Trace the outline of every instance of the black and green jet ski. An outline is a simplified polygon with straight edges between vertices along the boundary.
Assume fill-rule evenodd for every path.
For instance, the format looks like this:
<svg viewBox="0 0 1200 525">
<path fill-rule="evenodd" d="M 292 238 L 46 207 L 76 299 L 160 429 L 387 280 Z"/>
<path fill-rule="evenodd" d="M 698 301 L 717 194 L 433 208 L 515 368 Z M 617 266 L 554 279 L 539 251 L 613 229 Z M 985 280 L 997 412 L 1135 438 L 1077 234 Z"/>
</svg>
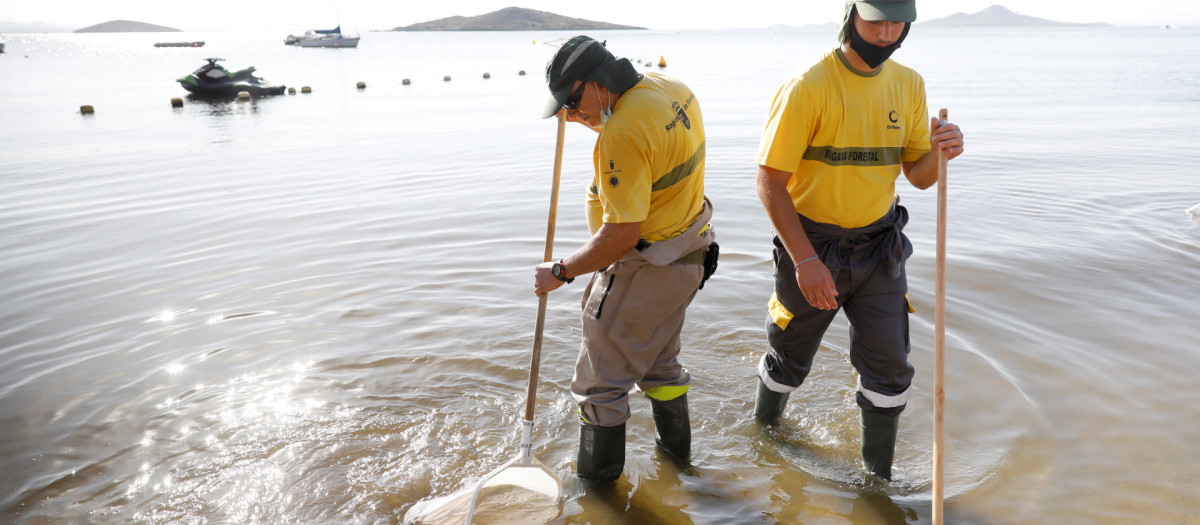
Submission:
<svg viewBox="0 0 1200 525">
<path fill-rule="evenodd" d="M 208 58 L 207 63 L 188 76 L 178 79 L 179 83 L 188 91 L 196 95 L 214 97 L 233 97 L 244 90 L 254 97 L 282 94 L 286 88 L 284 85 L 276 84 L 267 81 L 254 75 L 255 70 L 253 66 L 237 71 L 231 71 L 217 64 L 222 58 Z"/>
</svg>

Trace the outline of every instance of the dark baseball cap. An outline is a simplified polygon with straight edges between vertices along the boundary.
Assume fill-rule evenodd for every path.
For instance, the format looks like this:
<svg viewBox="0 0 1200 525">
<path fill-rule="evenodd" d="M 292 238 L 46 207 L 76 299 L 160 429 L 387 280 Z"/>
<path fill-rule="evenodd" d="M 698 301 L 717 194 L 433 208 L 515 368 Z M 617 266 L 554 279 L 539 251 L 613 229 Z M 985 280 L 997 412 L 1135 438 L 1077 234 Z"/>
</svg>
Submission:
<svg viewBox="0 0 1200 525">
<path fill-rule="evenodd" d="M 562 45 L 548 62 L 546 69 L 546 79 L 551 95 L 541 118 L 546 118 L 556 115 L 567 101 L 577 81 L 596 81 L 612 91 L 622 93 L 640 80 L 641 76 L 627 59 L 618 59 L 606 48 L 604 43 L 583 35 L 579 35 L 572 38 Z"/>
</svg>

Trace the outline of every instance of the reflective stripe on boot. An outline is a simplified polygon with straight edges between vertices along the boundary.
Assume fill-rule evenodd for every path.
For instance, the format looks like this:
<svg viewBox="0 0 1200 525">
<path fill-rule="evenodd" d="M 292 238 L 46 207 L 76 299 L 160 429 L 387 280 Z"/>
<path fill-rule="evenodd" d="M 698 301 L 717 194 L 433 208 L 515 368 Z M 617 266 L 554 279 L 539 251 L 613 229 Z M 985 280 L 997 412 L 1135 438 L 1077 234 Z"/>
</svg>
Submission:
<svg viewBox="0 0 1200 525">
<path fill-rule="evenodd" d="M 886 480 L 891 480 L 891 468 L 894 458 L 895 444 L 898 428 L 899 415 L 887 415 L 862 409 L 862 453 L 865 469 Z"/>
<path fill-rule="evenodd" d="M 657 433 L 656 444 L 667 452 L 680 458 L 687 458 L 690 453 L 690 440 L 691 436 L 689 414 L 687 400 L 687 393 L 668 401 L 661 401 L 651 398 L 651 405 Z"/>
<path fill-rule="evenodd" d="M 577 475 L 581 478 L 588 480 L 610 482 L 619 478 L 623 470 L 625 455 L 625 423 L 609 427 L 599 426 L 581 422 L 579 447 L 577 459 Z"/>
<path fill-rule="evenodd" d="M 776 425 L 781 416 L 790 394 L 771 391 L 759 377 L 756 396 L 754 414 L 755 418 L 769 425 Z"/>
</svg>

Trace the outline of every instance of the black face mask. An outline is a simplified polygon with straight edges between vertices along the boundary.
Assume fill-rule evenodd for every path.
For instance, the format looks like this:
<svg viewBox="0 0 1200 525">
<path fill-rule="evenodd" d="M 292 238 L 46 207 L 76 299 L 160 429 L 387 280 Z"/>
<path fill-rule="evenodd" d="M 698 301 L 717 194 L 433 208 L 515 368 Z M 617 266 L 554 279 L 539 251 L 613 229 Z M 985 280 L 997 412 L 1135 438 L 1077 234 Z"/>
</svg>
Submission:
<svg viewBox="0 0 1200 525">
<path fill-rule="evenodd" d="M 850 43 L 851 47 L 864 61 L 871 69 L 877 68 L 885 61 L 899 48 L 906 37 L 912 24 L 907 22 L 901 35 L 897 41 L 890 45 L 883 47 L 869 43 L 862 38 L 857 31 L 853 22 L 849 23 L 850 35 Z"/>
</svg>

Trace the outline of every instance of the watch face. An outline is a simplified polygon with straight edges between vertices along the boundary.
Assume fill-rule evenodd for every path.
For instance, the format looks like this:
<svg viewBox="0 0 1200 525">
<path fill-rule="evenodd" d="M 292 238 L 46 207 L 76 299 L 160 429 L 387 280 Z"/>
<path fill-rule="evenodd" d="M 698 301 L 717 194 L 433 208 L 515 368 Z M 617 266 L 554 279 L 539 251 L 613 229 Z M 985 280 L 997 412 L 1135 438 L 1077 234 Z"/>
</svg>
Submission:
<svg viewBox="0 0 1200 525">
<path fill-rule="evenodd" d="M 563 277 L 563 269 L 561 263 L 555 263 L 552 267 L 552 275 L 559 278 Z"/>
</svg>

